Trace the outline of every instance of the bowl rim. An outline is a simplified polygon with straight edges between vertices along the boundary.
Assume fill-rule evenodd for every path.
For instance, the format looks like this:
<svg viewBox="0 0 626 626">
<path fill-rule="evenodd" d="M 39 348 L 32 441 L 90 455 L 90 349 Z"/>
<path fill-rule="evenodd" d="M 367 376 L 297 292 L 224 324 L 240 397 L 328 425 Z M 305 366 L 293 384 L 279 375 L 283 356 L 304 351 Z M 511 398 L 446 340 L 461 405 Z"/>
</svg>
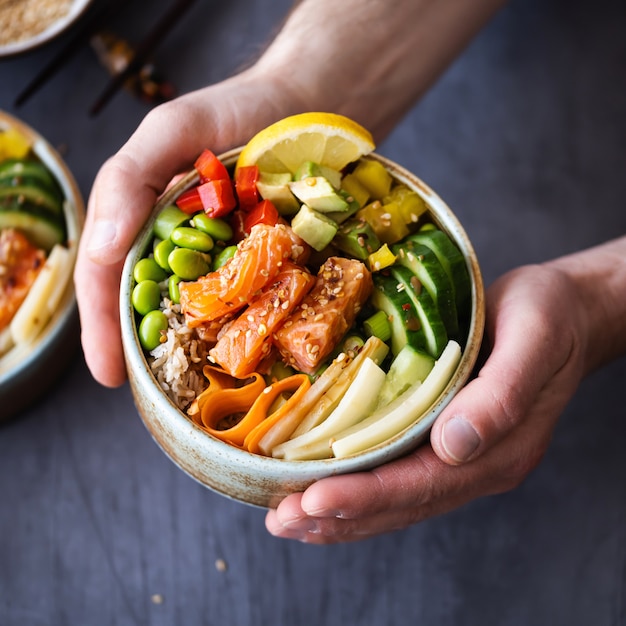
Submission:
<svg viewBox="0 0 626 626">
<path fill-rule="evenodd" d="M 47 28 L 33 36 L 26 39 L 20 40 L 3 45 L 0 45 L 0 58 L 14 56 L 37 48 L 47 43 L 69 28 L 73 24 L 85 13 L 88 7 L 92 4 L 93 0 L 74 0 L 68 12 L 61 18 L 54 22 Z"/>
<path fill-rule="evenodd" d="M 32 150 L 51 171 L 59 183 L 65 195 L 64 210 L 67 232 L 67 246 L 72 255 L 72 268 L 75 261 L 85 218 L 85 207 L 83 198 L 77 183 L 71 171 L 58 151 L 36 130 L 24 122 L 0 109 L 0 129 L 13 127 L 32 142 Z M 28 370 L 37 359 L 54 343 L 57 332 L 71 321 L 76 309 L 76 298 L 71 275 L 69 275 L 67 286 L 56 311 L 37 337 L 30 343 L 22 347 L 13 348 L 0 358 L 0 386 L 9 385 L 20 376 L 23 371 Z"/>
<path fill-rule="evenodd" d="M 476 254 L 467 234 L 447 204 L 421 179 L 388 158 L 374 152 L 365 157 L 379 161 L 388 168 L 396 179 L 407 184 L 418 192 L 432 209 L 430 218 L 451 236 L 461 249 L 472 280 L 472 311 L 467 342 L 453 378 L 447 385 L 436 401 L 420 419 L 390 439 L 363 452 L 341 458 L 299 461 L 280 459 L 251 453 L 214 438 L 184 415 L 161 389 L 152 373 L 139 343 L 130 294 L 133 286 L 132 269 L 135 263 L 145 252 L 150 242 L 153 223 L 158 213 L 163 207 L 173 203 L 177 196 L 197 183 L 200 177 L 193 170 L 179 180 L 161 196 L 132 246 L 125 260 L 120 287 L 120 315 L 123 345 L 128 371 L 132 372 L 131 386 L 139 384 L 153 406 L 163 400 L 161 426 L 166 420 L 172 430 L 183 429 L 188 435 L 198 439 L 201 450 L 227 454 L 230 461 L 243 468 L 253 462 L 258 471 L 279 477 L 286 473 L 295 480 L 315 479 L 334 474 L 341 474 L 375 467 L 409 452 L 417 447 L 428 435 L 437 416 L 469 379 L 477 359 L 484 332 L 484 285 Z M 142 420 L 166 455 L 194 479 L 199 479 L 168 452 L 151 431 L 147 418 L 139 411 Z M 229 167 L 233 166 L 240 151 L 240 146 L 218 156 Z"/>
</svg>

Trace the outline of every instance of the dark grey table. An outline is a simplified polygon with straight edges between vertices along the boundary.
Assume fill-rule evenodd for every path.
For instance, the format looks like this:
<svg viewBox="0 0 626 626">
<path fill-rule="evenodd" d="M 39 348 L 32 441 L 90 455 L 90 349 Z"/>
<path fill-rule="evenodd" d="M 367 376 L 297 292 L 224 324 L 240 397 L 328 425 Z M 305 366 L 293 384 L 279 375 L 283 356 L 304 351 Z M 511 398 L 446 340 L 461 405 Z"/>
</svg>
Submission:
<svg viewBox="0 0 626 626">
<path fill-rule="evenodd" d="M 288 625 L 613 626 L 626 625 L 626 414 L 624 398 L 625 358 L 587 379 L 564 414 L 549 451 L 540 467 L 514 492 L 477 501 L 457 511 L 404 531 L 356 544 L 319 548 L 274 539 L 263 528 L 263 511 L 230 501 L 199 486 L 169 461 L 154 444 L 136 413 L 127 387 L 107 391 L 92 380 L 78 352 L 70 370 L 47 399 L 0 429 L 0 626 L 201 625 Z M 378 150 L 420 174 L 449 202 L 465 225 L 477 248 L 487 282 L 517 264 L 540 261 L 626 233 L 626 6 L 622 0 L 581 1 L 513 0 Z M 61 44 L 63 39 L 33 53 L 0 62 L 0 107 L 23 118 L 65 151 L 85 196 L 102 161 L 117 149 L 148 111 L 145 105 L 120 92 L 97 119 L 86 112 L 106 80 L 91 51 L 82 52 L 19 111 L 14 108 L 14 97 Z M 240 67 L 270 36 L 290 4 L 288 0 L 212 2 L 199 2 L 154 55 L 159 67 L 184 91 L 221 79 Z M 168 2 L 134 0 L 110 26 L 119 34 L 135 40 L 145 33 Z"/>
</svg>

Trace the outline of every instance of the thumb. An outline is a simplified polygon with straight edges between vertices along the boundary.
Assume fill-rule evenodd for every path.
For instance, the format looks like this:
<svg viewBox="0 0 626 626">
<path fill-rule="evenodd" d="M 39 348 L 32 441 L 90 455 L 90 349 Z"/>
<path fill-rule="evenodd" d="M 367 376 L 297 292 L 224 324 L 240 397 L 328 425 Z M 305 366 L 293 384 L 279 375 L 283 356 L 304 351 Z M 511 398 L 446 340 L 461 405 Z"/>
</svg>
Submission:
<svg viewBox="0 0 626 626">
<path fill-rule="evenodd" d="M 434 425 L 431 434 L 431 444 L 437 455 L 446 463 L 457 465 L 481 456 L 521 425 L 533 411 L 554 419 L 565 405 L 578 380 L 575 369 L 565 367 L 573 352 L 572 333 L 567 332 L 568 322 L 562 306 L 552 307 L 549 302 L 558 301 L 558 288 L 553 284 L 545 290 L 526 273 L 520 272 L 500 282 L 488 299 L 489 334 L 493 341 L 492 351 L 478 374 L 449 404 Z"/>
</svg>

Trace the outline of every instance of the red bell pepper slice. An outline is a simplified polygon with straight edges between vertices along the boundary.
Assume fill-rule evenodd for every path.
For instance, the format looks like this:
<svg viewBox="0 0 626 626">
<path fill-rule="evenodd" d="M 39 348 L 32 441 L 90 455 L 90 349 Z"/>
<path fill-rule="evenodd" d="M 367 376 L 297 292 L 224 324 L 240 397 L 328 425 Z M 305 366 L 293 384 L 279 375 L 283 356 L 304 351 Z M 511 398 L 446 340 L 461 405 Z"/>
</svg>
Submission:
<svg viewBox="0 0 626 626">
<path fill-rule="evenodd" d="M 247 235 L 247 234 L 244 228 L 244 221 L 247 214 L 241 209 L 236 209 L 231 213 L 229 222 L 231 227 L 233 231 L 233 241 L 238 242 L 244 239 Z"/>
<path fill-rule="evenodd" d="M 259 169 L 257 165 L 244 166 L 237 169 L 235 180 L 235 186 L 240 208 L 246 211 L 253 209 L 259 202 L 259 196 L 257 188 L 257 183 L 259 176 Z"/>
<path fill-rule="evenodd" d="M 201 182 L 206 182 L 212 180 L 218 180 L 229 179 L 228 169 L 224 165 L 211 150 L 205 149 L 200 155 L 195 162 L 194 165 L 200 176 Z"/>
<path fill-rule="evenodd" d="M 228 214 L 235 208 L 236 204 L 232 183 L 228 178 L 208 181 L 198 186 L 197 189 L 205 212 L 208 216 L 213 218 L 222 217 Z"/>
<path fill-rule="evenodd" d="M 243 222 L 244 230 L 248 235 L 254 225 L 263 224 L 273 226 L 278 223 L 280 216 L 274 204 L 269 200 L 263 200 L 244 215 L 244 220 Z"/>
<path fill-rule="evenodd" d="M 190 189 L 182 193 L 177 199 L 176 204 L 180 210 L 190 215 L 198 212 L 204 209 L 197 186 Z"/>
</svg>

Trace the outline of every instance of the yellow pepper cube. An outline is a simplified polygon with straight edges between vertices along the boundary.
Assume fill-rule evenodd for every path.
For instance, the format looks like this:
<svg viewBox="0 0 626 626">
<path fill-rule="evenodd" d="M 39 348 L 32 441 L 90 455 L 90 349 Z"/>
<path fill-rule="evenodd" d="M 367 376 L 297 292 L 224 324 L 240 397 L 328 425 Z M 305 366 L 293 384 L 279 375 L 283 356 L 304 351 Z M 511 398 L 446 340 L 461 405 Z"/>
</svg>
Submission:
<svg viewBox="0 0 626 626">
<path fill-rule="evenodd" d="M 369 269 L 373 272 L 381 270 L 394 264 L 397 256 L 390 250 L 387 244 L 383 244 L 377 251 L 369 255 L 368 260 Z"/>
<path fill-rule="evenodd" d="M 360 207 L 364 207 L 370 197 L 370 194 L 366 187 L 362 184 L 354 174 L 346 174 L 341 181 L 341 187 Z"/>
<path fill-rule="evenodd" d="M 27 138 L 14 128 L 9 128 L 0 132 L 0 158 L 4 159 L 15 158 L 20 159 L 25 157 L 31 149 L 31 143 Z"/>
<path fill-rule="evenodd" d="M 378 200 L 369 204 L 357 212 L 356 216 L 368 222 L 381 242 L 390 245 L 399 241 L 409 234 L 409 230 L 400 211 L 399 206 L 397 202 L 391 202 L 385 205 Z"/>
<path fill-rule="evenodd" d="M 380 200 L 390 192 L 393 179 L 390 174 L 380 162 L 367 159 L 361 159 L 353 172 L 354 177 L 368 190 L 371 198 Z"/>
<path fill-rule="evenodd" d="M 399 211 L 407 225 L 417 223 L 421 215 L 426 212 L 428 207 L 423 199 L 418 193 L 404 185 L 400 184 L 393 188 L 391 191 L 383 200 L 385 204 L 393 202 L 397 203 L 399 207 Z"/>
</svg>

